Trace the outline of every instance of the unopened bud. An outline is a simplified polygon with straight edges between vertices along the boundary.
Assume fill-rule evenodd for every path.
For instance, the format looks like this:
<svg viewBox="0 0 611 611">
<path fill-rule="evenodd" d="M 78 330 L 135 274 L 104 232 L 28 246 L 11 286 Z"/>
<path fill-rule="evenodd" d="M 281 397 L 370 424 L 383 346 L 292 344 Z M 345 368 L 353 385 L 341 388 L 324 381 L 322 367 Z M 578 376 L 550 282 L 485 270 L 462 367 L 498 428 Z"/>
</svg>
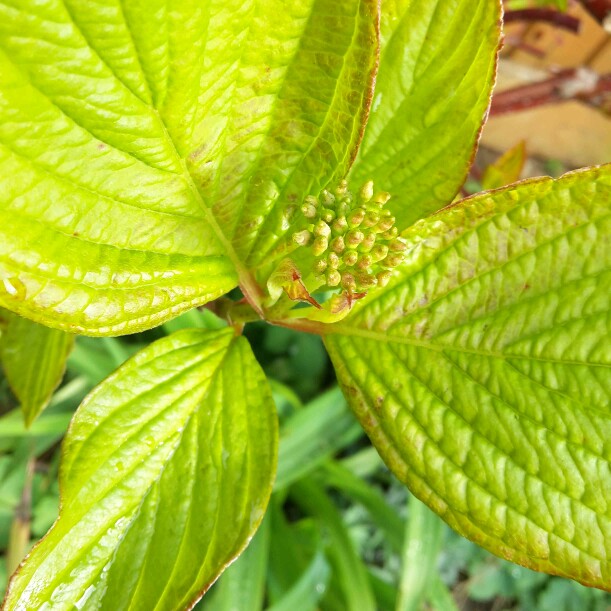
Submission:
<svg viewBox="0 0 611 611">
<path fill-rule="evenodd" d="M 359 195 L 362 201 L 367 202 L 372 198 L 374 193 L 373 190 L 373 181 L 369 180 L 361 187 Z"/>
<path fill-rule="evenodd" d="M 341 180 L 335 190 L 335 194 L 339 197 L 341 197 L 345 195 L 348 189 L 348 184 L 346 180 L 344 179 L 345 180 Z"/>
<path fill-rule="evenodd" d="M 366 233 L 362 243 L 359 247 L 359 252 L 369 252 L 375 244 L 376 240 L 376 234 L 373 232 Z"/>
<path fill-rule="evenodd" d="M 371 251 L 371 255 L 374 262 L 376 263 L 384 259 L 387 255 L 389 251 L 388 246 L 381 244 L 376 244 Z"/>
<path fill-rule="evenodd" d="M 380 219 L 380 215 L 378 212 L 370 210 L 366 214 L 363 221 L 363 225 L 366 227 L 373 227 L 378 223 Z"/>
<path fill-rule="evenodd" d="M 319 236 L 314 239 L 312 246 L 312 252 L 315 256 L 319 256 L 327 250 L 328 246 L 328 239 L 323 236 Z"/>
<path fill-rule="evenodd" d="M 404 252 L 407 248 L 407 247 L 406 243 L 399 239 L 396 239 L 389 243 L 389 247 L 391 251 L 396 252 Z"/>
<path fill-rule="evenodd" d="M 333 269 L 337 269 L 339 267 L 340 263 L 340 259 L 338 255 L 334 252 L 329 253 L 329 254 L 327 258 L 328 266 Z"/>
<path fill-rule="evenodd" d="M 403 254 L 399 253 L 389 253 L 383 262 L 386 267 L 395 267 L 401 264 L 404 260 Z"/>
<path fill-rule="evenodd" d="M 301 206 L 301 210 L 304 217 L 311 219 L 316 217 L 317 213 L 317 209 L 315 206 L 310 203 L 305 203 Z"/>
<path fill-rule="evenodd" d="M 339 234 L 343 234 L 348 228 L 348 224 L 345 216 L 340 216 L 333 221 L 332 225 L 332 229 L 334 233 Z"/>
<path fill-rule="evenodd" d="M 340 274 L 337 270 L 334 269 L 327 272 L 326 277 L 327 284 L 332 287 L 338 286 L 342 280 L 342 276 Z"/>
<path fill-rule="evenodd" d="M 356 281 L 352 273 L 347 272 L 342 273 L 341 281 L 342 287 L 348 291 L 352 292 L 356 290 Z"/>
<path fill-rule="evenodd" d="M 390 217 L 385 217 L 381 219 L 380 220 L 376 227 L 378 231 L 383 232 L 388 230 L 393 226 L 395 222 L 395 218 L 392 216 L 388 216 Z"/>
<path fill-rule="evenodd" d="M 308 244 L 311 238 L 311 233 L 307 230 L 302 230 L 304 231 L 297 232 L 292 235 L 293 242 L 301 246 L 304 246 Z"/>
<path fill-rule="evenodd" d="M 392 276 L 392 272 L 388 270 L 380 271 L 377 275 L 378 286 L 383 287 L 387 286 Z"/>
<path fill-rule="evenodd" d="M 363 232 L 356 230 L 351 230 L 346 236 L 345 241 L 348 246 L 356 246 L 360 244 L 363 240 L 364 236 Z"/>
<path fill-rule="evenodd" d="M 335 218 L 335 212 L 329 209 L 325 208 L 323 208 L 320 214 L 320 218 L 327 223 L 331 223 Z"/>
<path fill-rule="evenodd" d="M 365 210 L 361 208 L 358 208 L 348 215 L 347 220 L 348 224 L 350 228 L 355 228 L 359 226 L 363 221 L 365 217 Z"/>
<path fill-rule="evenodd" d="M 369 273 L 363 273 L 357 275 L 356 279 L 358 284 L 360 288 L 364 289 L 368 289 L 373 287 L 377 285 L 377 278 Z"/>
<path fill-rule="evenodd" d="M 349 250 L 344 254 L 343 259 L 344 264 L 349 267 L 355 265 L 358 260 L 358 254 L 357 252 L 353 250 Z"/>
<path fill-rule="evenodd" d="M 324 273 L 327 268 L 327 263 L 326 259 L 320 259 L 315 262 L 314 269 L 315 273 L 319 275 Z"/>
<path fill-rule="evenodd" d="M 331 234 L 331 230 L 328 224 L 322 220 L 319 220 L 314 227 L 314 235 L 320 236 L 328 238 Z"/>
<path fill-rule="evenodd" d="M 330 248 L 336 253 L 341 254 L 345 249 L 345 244 L 344 239 L 342 236 L 338 236 L 332 240 L 330 244 Z"/>
<path fill-rule="evenodd" d="M 373 263 L 373 260 L 370 254 L 363 254 L 359 259 L 357 263 L 357 267 L 363 271 L 365 271 L 369 269 Z"/>
<path fill-rule="evenodd" d="M 380 192 L 375 194 L 372 198 L 372 203 L 374 203 L 381 207 L 383 206 L 390 200 L 391 196 L 388 192 Z"/>
<path fill-rule="evenodd" d="M 320 197 L 323 206 L 328 207 L 333 207 L 336 201 L 334 195 L 327 190 L 326 189 L 321 192 Z"/>
<path fill-rule="evenodd" d="M 394 226 L 390 228 L 390 229 L 383 233 L 381 237 L 386 240 L 391 240 L 397 237 L 398 235 L 398 230 L 396 226 Z"/>
</svg>

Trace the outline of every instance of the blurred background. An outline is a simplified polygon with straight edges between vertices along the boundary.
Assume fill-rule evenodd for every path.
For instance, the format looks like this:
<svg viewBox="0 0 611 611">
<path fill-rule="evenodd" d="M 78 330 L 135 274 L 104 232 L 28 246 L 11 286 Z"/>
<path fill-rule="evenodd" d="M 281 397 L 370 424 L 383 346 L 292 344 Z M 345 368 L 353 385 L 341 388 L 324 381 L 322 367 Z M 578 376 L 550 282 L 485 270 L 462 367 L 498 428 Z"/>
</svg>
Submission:
<svg viewBox="0 0 611 611">
<path fill-rule="evenodd" d="M 271 382 L 281 421 L 279 472 L 269 511 L 259 532 L 243 556 L 230 567 L 197 608 L 209 611 L 253 611 L 263 608 L 275 611 L 360 610 L 575 611 L 611 611 L 611 595 L 562 579 L 545 575 L 502 561 L 456 534 L 410 494 L 387 470 L 350 413 L 335 383 L 333 371 L 319 337 L 255 323 L 244 330 Z M 501 186 L 527 176 L 558 175 L 569 169 L 611 161 L 611 0 L 531 2 L 506 1 L 507 23 L 496 92 L 474 166 L 462 190 L 463 195 Z M 224 324 L 208 310 L 194 310 L 157 329 L 131 337 L 97 339 L 78 337 L 63 383 L 49 407 L 27 432 L 17 405 L 4 379 L 0 380 L 0 594 L 5 590 L 7 578 L 33 543 L 45 533 L 57 516 L 60 443 L 72 414 L 86 393 L 138 349 L 163 335 L 188 326 L 214 328 Z"/>
</svg>

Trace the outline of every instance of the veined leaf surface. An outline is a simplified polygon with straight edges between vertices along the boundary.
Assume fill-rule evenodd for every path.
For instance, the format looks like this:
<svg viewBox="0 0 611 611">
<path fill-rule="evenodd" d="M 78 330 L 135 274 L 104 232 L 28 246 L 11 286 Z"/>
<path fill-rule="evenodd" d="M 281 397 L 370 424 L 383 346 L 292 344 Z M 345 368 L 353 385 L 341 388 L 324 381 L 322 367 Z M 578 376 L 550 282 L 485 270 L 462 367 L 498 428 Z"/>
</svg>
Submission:
<svg viewBox="0 0 611 611">
<path fill-rule="evenodd" d="M 259 261 L 288 230 L 287 204 L 346 171 L 356 151 L 371 97 L 378 46 L 378 4 L 373 0 L 299 0 L 288 4 L 282 0 L 154 0 L 102 1 L 0 2 L 0 169 L 3 175 L 0 202 L 0 305 L 36 321 L 68 330 L 97 335 L 128 333 L 147 328 L 225 293 L 239 283 L 256 294 L 257 289 L 242 263 Z"/>
<path fill-rule="evenodd" d="M 0 363 L 11 388 L 20 403 L 26 426 L 30 425 L 47 405 L 55 389 L 59 384 L 65 371 L 66 361 L 74 343 L 74 336 L 59 330 L 43 326 L 4 310 L 0 310 Z M 1 323 L 5 318 L 5 324 Z"/>
<path fill-rule="evenodd" d="M 88 396 L 75 416 L 66 438 L 60 476 L 61 516 L 47 536 L 34 548 L 11 582 L 6 602 L 6 610 L 43 608 L 66 609 L 81 608 L 117 611 L 128 609 L 185 609 L 205 591 L 229 562 L 243 549 L 262 519 L 270 494 L 275 468 L 277 440 L 276 414 L 268 384 L 245 339 L 234 337 L 232 328 L 219 331 L 184 330 L 152 344 L 127 362 Z"/>
<path fill-rule="evenodd" d="M 372 109 L 360 150 L 350 176 L 350 183 L 356 185 L 372 178 L 378 187 L 391 193 L 392 197 L 388 205 L 397 219 L 398 228 L 403 228 L 451 201 L 464 180 L 473 155 L 473 150 L 487 110 L 494 81 L 497 48 L 500 42 L 500 0 L 383 0 L 381 26 L 382 42 L 380 63 Z"/>
<path fill-rule="evenodd" d="M 404 234 L 409 246 L 408 261 L 388 286 L 363 300 L 343 322 L 330 327 L 326 342 L 347 398 L 381 455 L 401 480 L 454 528 L 491 551 L 523 565 L 572 578 L 588 585 L 611 589 L 611 367 L 610 329 L 611 261 L 610 235 L 611 165 L 567 175 L 559 180 L 537 179 L 465 200 L 417 223 Z"/>
</svg>

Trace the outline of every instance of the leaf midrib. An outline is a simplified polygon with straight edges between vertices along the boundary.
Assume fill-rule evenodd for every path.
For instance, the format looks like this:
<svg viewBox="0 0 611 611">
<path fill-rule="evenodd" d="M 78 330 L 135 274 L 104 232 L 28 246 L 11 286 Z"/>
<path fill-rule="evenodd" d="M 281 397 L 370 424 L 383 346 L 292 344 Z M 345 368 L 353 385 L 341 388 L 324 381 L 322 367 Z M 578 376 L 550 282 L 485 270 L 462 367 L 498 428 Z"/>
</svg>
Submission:
<svg viewBox="0 0 611 611">
<path fill-rule="evenodd" d="M 404 336 L 390 336 L 382 332 L 339 324 L 329 325 L 322 332 L 323 337 L 328 337 L 334 335 L 351 336 L 374 340 L 384 343 L 396 343 L 414 346 L 439 352 L 447 350 L 463 353 L 506 360 L 515 359 L 571 365 L 585 365 L 593 367 L 611 368 L 611 364 L 568 360 L 545 357 L 536 357 L 531 355 L 509 354 L 498 351 L 485 350 L 460 346 L 427 340 L 421 340 Z"/>
</svg>

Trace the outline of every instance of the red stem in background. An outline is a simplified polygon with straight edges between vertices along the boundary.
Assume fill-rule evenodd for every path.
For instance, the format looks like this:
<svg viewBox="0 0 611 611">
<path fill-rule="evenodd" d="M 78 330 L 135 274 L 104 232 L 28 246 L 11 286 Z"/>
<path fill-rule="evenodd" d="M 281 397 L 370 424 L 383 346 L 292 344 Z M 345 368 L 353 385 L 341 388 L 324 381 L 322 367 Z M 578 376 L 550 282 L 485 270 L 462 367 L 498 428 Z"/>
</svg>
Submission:
<svg viewBox="0 0 611 611">
<path fill-rule="evenodd" d="M 509 10 L 505 12 L 504 18 L 504 22 L 507 23 L 518 21 L 543 21 L 578 34 L 580 27 L 580 20 L 573 16 L 562 13 L 552 9 L 534 9 Z"/>
<path fill-rule="evenodd" d="M 500 92 L 493 97 L 489 115 L 494 116 L 528 109 L 546 104 L 562 102 L 571 99 L 577 99 L 594 104 L 597 98 L 601 97 L 611 92 L 611 74 L 599 75 L 585 68 L 563 70 L 549 79 L 517 87 Z"/>
<path fill-rule="evenodd" d="M 582 5 L 587 9 L 589 13 L 601 23 L 611 14 L 611 0 L 581 0 Z"/>
</svg>

